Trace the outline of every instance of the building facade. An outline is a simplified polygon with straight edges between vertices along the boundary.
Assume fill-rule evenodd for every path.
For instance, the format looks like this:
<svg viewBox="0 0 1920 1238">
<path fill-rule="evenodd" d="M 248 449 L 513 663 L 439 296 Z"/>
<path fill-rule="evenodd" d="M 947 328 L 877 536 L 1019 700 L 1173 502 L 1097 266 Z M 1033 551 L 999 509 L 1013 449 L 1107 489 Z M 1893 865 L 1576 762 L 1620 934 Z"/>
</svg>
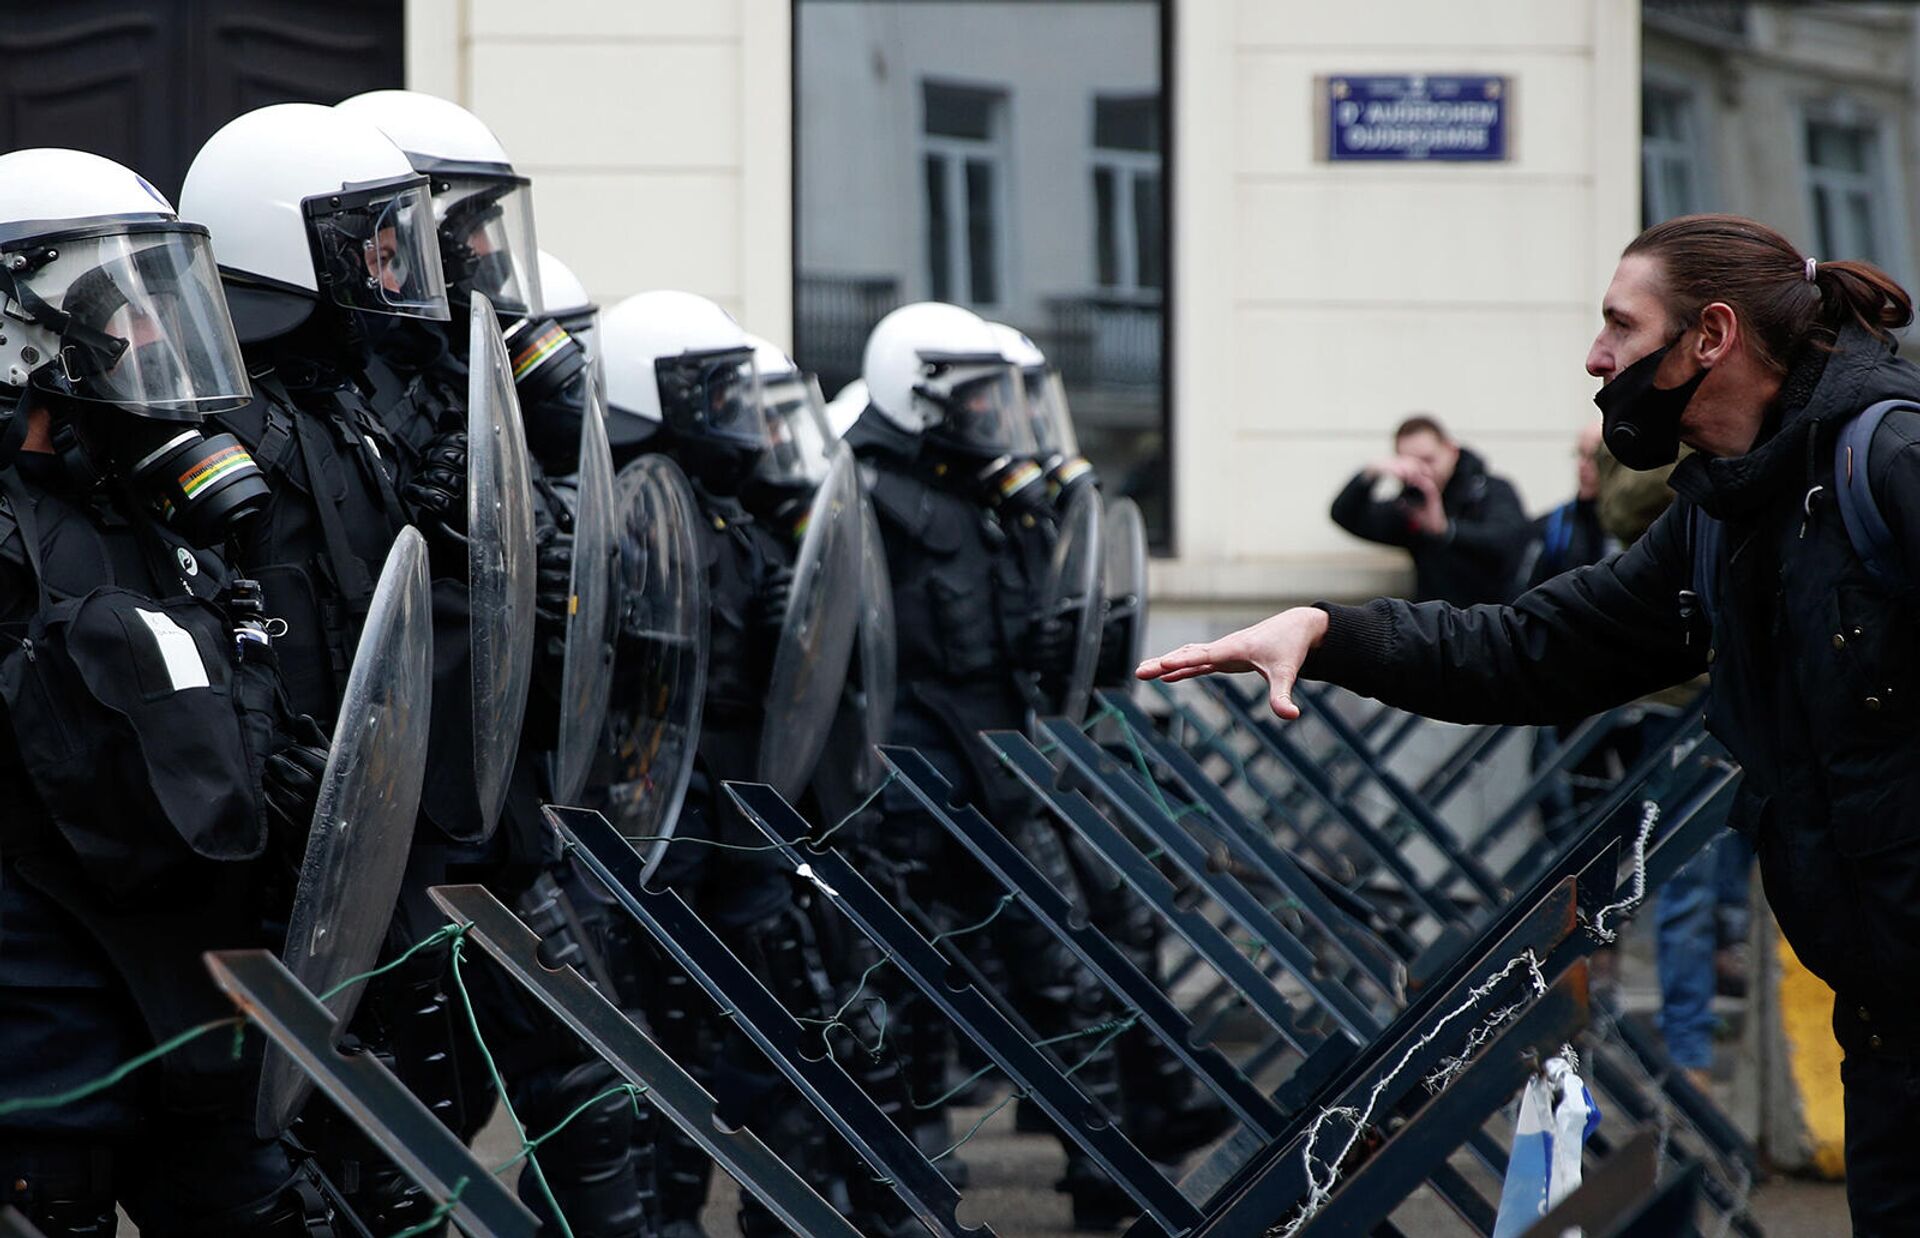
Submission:
<svg viewBox="0 0 1920 1238">
<path fill-rule="evenodd" d="M 18 68 L 0 91 L 0 143 L 85 145 L 150 169 L 164 188 L 214 126 L 246 107 L 401 83 L 460 101 L 487 119 L 534 181 L 541 238 L 606 302 L 647 287 L 681 287 L 714 296 L 753 329 L 844 375 L 866 321 L 892 300 L 945 294 L 1028 330 L 1066 370 L 1078 418 L 1110 484 L 1142 497 L 1160 541 L 1152 572 L 1163 636 L 1205 630 L 1292 599 L 1392 591 L 1406 582 L 1399 557 L 1352 541 L 1327 520 L 1326 504 L 1352 468 L 1386 450 L 1389 428 L 1414 410 L 1438 414 L 1543 509 L 1571 488 L 1570 442 L 1592 410 L 1581 364 L 1615 255 L 1641 222 L 1641 14 L 1638 0 L 1363 0 L 1336 6 L 1256 0 L 578 0 L 535 6 L 500 0 L 285 0 L 266 11 L 240 0 L 64 0 L 0 13 L 0 48 Z M 1507 154 L 1502 159 L 1340 162 L 1329 159 L 1330 98 L 1340 82 L 1377 75 L 1497 81 Z M 1835 244 L 1874 225 L 1872 184 L 1907 162 L 1911 112 L 1884 18 L 1862 16 L 1837 50 L 1886 82 L 1831 99 L 1816 161 Z M 1648 18 L 1663 68 L 1700 97 L 1691 131 L 1711 130 L 1730 53 L 1705 37 L 1675 37 Z M 1797 17 L 1745 28 L 1751 89 L 1809 38 Z M 1721 191 L 1742 175 L 1771 188 L 1782 153 L 1749 141 L 1712 172 Z M 1868 142 L 1860 116 L 1882 117 Z"/>
</svg>

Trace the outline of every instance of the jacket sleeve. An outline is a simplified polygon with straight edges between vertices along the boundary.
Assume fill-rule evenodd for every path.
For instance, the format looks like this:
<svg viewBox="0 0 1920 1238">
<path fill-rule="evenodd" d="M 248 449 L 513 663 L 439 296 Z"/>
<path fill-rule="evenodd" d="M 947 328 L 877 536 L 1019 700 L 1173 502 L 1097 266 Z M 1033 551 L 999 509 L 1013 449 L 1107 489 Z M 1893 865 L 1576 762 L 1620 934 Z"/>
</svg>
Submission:
<svg viewBox="0 0 1920 1238">
<path fill-rule="evenodd" d="M 1355 475 L 1336 497 L 1329 515 L 1338 526 L 1355 536 L 1376 543 L 1405 547 L 1413 543 L 1415 535 L 1398 503 L 1375 501 L 1371 496 L 1374 480 L 1367 472 L 1361 471 Z"/>
<path fill-rule="evenodd" d="M 1450 541 L 1461 554 L 1495 565 L 1509 564 L 1515 561 L 1531 532 L 1530 525 L 1517 493 L 1509 483 L 1499 478 L 1488 478 L 1486 497 L 1471 514 L 1465 513 L 1452 519 Z"/>
<path fill-rule="evenodd" d="M 1570 722 L 1688 679 L 1706 669 L 1705 632 L 1690 632 L 1678 610 L 1678 593 L 1691 583 L 1691 562 L 1682 507 L 1665 513 L 1637 545 L 1600 563 L 1554 577 L 1507 606 L 1483 605 L 1465 608 L 1380 598 L 1361 607 L 1321 604 L 1330 617 L 1327 635 L 1303 666 L 1302 677 L 1329 681 L 1415 713 L 1460 723 L 1555 724 Z"/>
</svg>

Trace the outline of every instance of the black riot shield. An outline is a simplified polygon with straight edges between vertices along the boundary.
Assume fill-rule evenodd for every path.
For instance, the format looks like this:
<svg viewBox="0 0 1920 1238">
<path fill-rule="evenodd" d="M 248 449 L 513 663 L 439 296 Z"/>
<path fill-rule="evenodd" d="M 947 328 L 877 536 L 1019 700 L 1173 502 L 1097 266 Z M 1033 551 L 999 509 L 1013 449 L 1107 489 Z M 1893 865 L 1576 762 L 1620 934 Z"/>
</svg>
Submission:
<svg viewBox="0 0 1920 1238">
<path fill-rule="evenodd" d="M 1104 526 L 1104 589 L 1106 616 L 1095 681 L 1099 687 L 1130 689 L 1138 682 L 1132 673 L 1145 656 L 1148 595 L 1146 530 L 1141 510 L 1132 499 L 1122 497 L 1108 506 Z"/>
<path fill-rule="evenodd" d="M 394 910 L 420 801 L 429 733 L 433 652 L 431 592 L 427 545 L 411 526 L 399 534 L 383 568 L 351 668 L 319 792 L 281 957 L 294 977 L 312 993 L 323 996 L 339 1030 L 351 1019 L 364 985 L 331 994 L 333 987 L 372 967 Z M 257 1129 L 264 1138 L 279 1134 L 297 1112 L 312 1087 L 308 1078 L 282 1051 L 268 1049 L 257 1107 Z"/>
<path fill-rule="evenodd" d="M 584 789 L 605 726 L 612 687 L 614 621 L 618 597 L 618 548 L 615 526 L 614 470 L 599 392 L 590 390 L 587 414 L 582 423 L 580 461 L 574 494 L 571 597 L 566 636 L 556 748 L 553 755 L 552 794 L 559 803 L 574 804 Z"/>
<path fill-rule="evenodd" d="M 1061 519 L 1048 574 L 1041 594 L 1039 617 L 1064 619 L 1071 627 L 1070 656 L 1064 670 L 1046 676 L 1041 684 L 1049 704 L 1059 713 L 1077 722 L 1084 717 L 1090 699 L 1104 621 L 1103 577 L 1105 569 L 1102 502 L 1098 492 L 1086 487 L 1074 495 Z"/>
<path fill-rule="evenodd" d="M 759 778 L 788 797 L 798 797 L 818 762 L 843 691 L 860 619 L 863 533 L 861 488 L 851 449 L 843 444 L 836 447 L 827 475 L 815 493 L 795 564 L 790 600 L 768 686 L 760 750 Z"/>
<path fill-rule="evenodd" d="M 644 454 L 621 471 L 614 486 L 621 600 L 612 696 L 607 731 L 612 764 L 608 816 L 629 840 L 670 837 L 695 763 L 705 689 L 708 646 L 708 588 L 698 540 L 699 510 L 689 480 L 669 458 Z M 648 874 L 664 852 L 665 843 L 637 844 L 648 859 Z"/>
<path fill-rule="evenodd" d="M 502 808 L 520 734 L 531 675 L 534 634 L 536 563 L 531 465 L 514 386 L 510 358 L 491 306 L 485 297 L 475 293 L 469 321 L 468 453 L 467 510 L 473 758 L 483 834 L 491 834 Z"/>
</svg>

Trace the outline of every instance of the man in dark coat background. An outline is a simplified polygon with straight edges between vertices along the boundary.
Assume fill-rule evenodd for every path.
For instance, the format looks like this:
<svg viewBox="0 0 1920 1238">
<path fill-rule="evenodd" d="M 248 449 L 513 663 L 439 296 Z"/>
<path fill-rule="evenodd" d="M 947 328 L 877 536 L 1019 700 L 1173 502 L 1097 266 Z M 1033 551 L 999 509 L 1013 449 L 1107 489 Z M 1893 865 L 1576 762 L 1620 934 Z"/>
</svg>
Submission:
<svg viewBox="0 0 1920 1238">
<path fill-rule="evenodd" d="M 1415 565 L 1415 601 L 1438 600 L 1460 605 L 1509 600 L 1519 557 L 1529 540 L 1530 526 L 1516 490 L 1504 479 L 1489 473 L 1480 455 L 1457 444 L 1435 418 L 1422 414 L 1409 417 L 1394 432 L 1395 455 L 1362 468 L 1333 501 L 1330 516 L 1338 526 L 1365 540 L 1408 549 Z M 1375 497 L 1383 482 L 1399 481 L 1399 491 Z"/>
</svg>

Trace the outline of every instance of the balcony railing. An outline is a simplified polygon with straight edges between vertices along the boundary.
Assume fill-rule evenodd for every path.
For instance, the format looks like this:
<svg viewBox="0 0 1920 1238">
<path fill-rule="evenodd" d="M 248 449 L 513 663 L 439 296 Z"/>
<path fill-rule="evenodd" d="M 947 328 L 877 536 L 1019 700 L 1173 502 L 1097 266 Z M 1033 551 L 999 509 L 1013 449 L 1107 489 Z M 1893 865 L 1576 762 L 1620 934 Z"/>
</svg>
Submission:
<svg viewBox="0 0 1920 1238">
<path fill-rule="evenodd" d="M 794 316 L 795 349 L 797 363 L 819 375 L 823 391 L 830 398 L 846 383 L 860 375 L 867 335 L 882 316 L 902 303 L 898 280 L 890 277 L 858 277 L 804 274 L 796 278 Z"/>
<path fill-rule="evenodd" d="M 1100 296 L 1051 298 L 1046 302 L 1049 321 L 1048 338 L 1039 341 L 1070 387 L 1103 386 L 1158 389 L 1163 378 L 1163 316 L 1161 303 Z"/>
</svg>

